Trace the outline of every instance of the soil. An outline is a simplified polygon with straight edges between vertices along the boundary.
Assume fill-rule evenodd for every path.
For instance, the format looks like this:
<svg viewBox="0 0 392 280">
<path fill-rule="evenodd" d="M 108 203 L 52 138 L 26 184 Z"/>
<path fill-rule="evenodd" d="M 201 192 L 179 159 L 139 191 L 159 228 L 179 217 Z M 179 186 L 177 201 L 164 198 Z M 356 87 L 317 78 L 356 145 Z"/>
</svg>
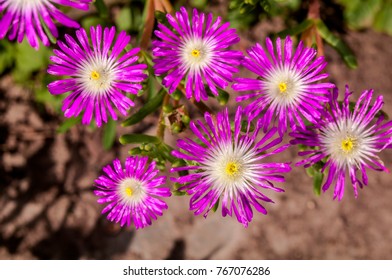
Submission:
<svg viewBox="0 0 392 280">
<path fill-rule="evenodd" d="M 92 192 L 94 179 L 100 174 L 102 167 L 117 157 L 124 160 L 130 147 L 117 144 L 109 151 L 103 150 L 101 143 L 102 132 L 77 125 L 65 134 L 57 134 L 56 130 L 62 118 L 35 104 L 31 92 L 15 84 L 10 76 L 2 76 L 0 80 L 0 132 L 1 157 L 0 174 L 0 259 L 392 259 L 392 174 L 369 172 L 369 185 L 359 192 L 359 197 L 355 200 L 352 188 L 347 186 L 342 202 L 334 201 L 331 189 L 317 198 L 313 193 L 311 179 L 307 177 L 303 168 L 295 168 L 287 177 L 287 182 L 281 185 L 285 190 L 284 194 L 267 193 L 276 203 L 267 205 L 268 215 L 257 215 L 246 229 L 233 218 L 221 218 L 220 213 L 210 214 L 206 220 L 200 216 L 195 217 L 188 209 L 189 197 L 172 197 L 168 200 L 169 210 L 150 227 L 136 232 L 133 228 L 120 229 L 117 225 L 109 223 L 100 213 L 102 209 Z M 362 90 L 373 88 L 376 94 L 384 94 L 384 110 L 392 115 L 392 83 L 390 66 L 392 62 L 392 37 L 369 31 L 349 32 L 344 37 L 357 55 L 359 66 L 357 70 L 348 70 L 336 52 L 326 45 L 325 49 L 331 81 L 336 83 L 342 92 L 347 83 L 357 99 Z M 133 129 L 118 127 L 117 136 L 133 131 L 154 133 L 156 118 L 150 117 Z M 254 38 L 250 41 L 242 41 L 241 49 L 257 41 L 263 41 L 271 25 L 258 25 L 252 31 Z M 278 160 L 298 162 L 297 150 L 293 148 Z M 392 169 L 392 151 L 383 151 L 381 156 L 386 166 Z"/>
</svg>

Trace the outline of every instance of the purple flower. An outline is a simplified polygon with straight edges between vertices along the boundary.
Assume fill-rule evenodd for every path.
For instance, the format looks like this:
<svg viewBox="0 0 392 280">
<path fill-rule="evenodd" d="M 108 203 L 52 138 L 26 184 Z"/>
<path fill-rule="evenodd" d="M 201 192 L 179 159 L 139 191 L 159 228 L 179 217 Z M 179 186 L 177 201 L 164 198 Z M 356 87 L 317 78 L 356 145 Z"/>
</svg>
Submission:
<svg viewBox="0 0 392 280">
<path fill-rule="evenodd" d="M 342 104 L 337 101 L 338 95 L 338 90 L 334 89 L 331 95 L 331 100 L 323 113 L 322 118 L 318 124 L 309 127 L 305 130 L 302 130 L 289 134 L 296 139 L 291 141 L 292 144 L 301 144 L 314 148 L 311 150 L 300 152 L 299 155 L 309 157 L 297 163 L 297 165 L 305 165 L 306 168 L 320 161 L 327 161 L 321 170 L 321 173 L 329 169 L 327 178 L 322 188 L 325 192 L 331 185 L 335 184 L 334 195 L 334 199 L 342 200 L 345 187 L 345 176 L 348 171 L 354 192 L 356 198 L 358 194 L 358 188 L 368 184 L 368 180 L 366 168 L 381 171 L 385 171 L 389 172 L 380 159 L 377 154 L 390 145 L 392 141 L 392 121 L 383 123 L 384 115 L 380 113 L 383 103 L 383 96 L 377 97 L 373 105 L 371 105 L 373 90 L 367 90 L 362 93 L 354 108 L 354 103 L 350 104 L 349 97 L 352 93 L 347 86 L 344 100 Z M 356 172 L 360 170 L 362 174 L 362 180 L 358 178 Z"/>
<path fill-rule="evenodd" d="M 56 21 L 68 27 L 76 28 L 80 27 L 79 23 L 71 19 L 64 14 L 53 4 L 71 7 L 83 10 L 88 10 L 91 0 L 21 0 L 0 0 L 0 13 L 1 17 L 0 24 L 0 39 L 2 39 L 8 34 L 9 41 L 17 38 L 18 42 L 21 43 L 25 34 L 28 41 L 33 48 L 38 49 L 40 39 L 45 46 L 50 46 L 50 42 L 44 31 L 44 24 L 54 37 L 58 37 L 58 31 L 54 21 Z"/>
<path fill-rule="evenodd" d="M 215 87 L 225 88 L 232 79 L 232 75 L 238 71 L 237 67 L 240 63 L 243 54 L 239 51 L 227 50 L 230 46 L 236 43 L 240 40 L 236 33 L 236 29 L 228 29 L 229 23 L 221 24 L 221 19 L 219 16 L 214 22 L 212 14 L 199 13 L 195 8 L 193 11 L 193 16 L 190 23 L 187 10 L 183 7 L 176 13 L 175 18 L 169 14 L 166 15 L 167 19 L 173 30 L 159 23 L 155 34 L 160 40 L 153 41 L 154 66 L 156 75 L 167 74 L 163 81 L 163 85 L 169 88 L 169 93 L 172 93 L 177 87 L 186 75 L 185 87 L 186 96 L 189 100 L 193 95 L 197 101 L 203 100 L 207 100 L 208 96 L 203 83 L 206 82 L 212 93 L 218 96 L 218 89 Z"/>
<path fill-rule="evenodd" d="M 109 212 L 107 217 L 110 221 L 118 223 L 122 226 L 126 225 L 130 226 L 132 221 L 137 229 L 151 225 L 153 219 L 157 220 L 157 216 L 161 216 L 164 209 L 168 208 L 166 203 L 156 197 L 167 197 L 171 196 L 170 188 L 164 187 L 158 187 L 164 184 L 166 180 L 166 176 L 155 177 L 160 172 L 156 168 L 156 162 L 148 163 L 148 157 L 143 157 L 133 156 L 127 158 L 125 162 L 125 170 L 118 159 L 113 160 L 113 167 L 108 165 L 102 169 L 107 174 L 101 176 L 95 180 L 95 185 L 97 189 L 93 193 L 100 197 L 97 203 L 110 203 L 102 210 L 102 214 Z"/>
<path fill-rule="evenodd" d="M 244 114 L 242 108 L 238 107 L 234 121 L 234 129 L 232 133 L 227 109 L 222 113 L 218 113 L 216 118 L 207 113 L 205 115 L 205 125 L 200 121 L 192 121 L 189 126 L 198 139 L 196 141 L 188 138 L 178 140 L 177 145 L 181 150 L 173 151 L 173 155 L 188 162 L 187 166 L 172 168 L 171 172 L 187 170 L 194 173 L 170 179 L 184 185 L 178 189 L 184 191 L 193 196 L 190 200 L 190 208 L 197 215 L 204 213 L 205 218 L 222 197 L 222 216 L 235 214 L 237 220 L 246 227 L 253 217 L 252 207 L 263 214 L 267 214 L 266 210 L 259 201 L 273 202 L 260 191 L 266 189 L 282 192 L 280 188 L 274 187 L 271 181 L 284 182 L 284 177 L 278 173 L 289 172 L 291 168 L 288 163 L 262 162 L 267 158 L 286 149 L 289 145 L 280 146 L 271 151 L 267 151 L 279 144 L 283 139 L 279 136 L 275 138 L 276 128 L 269 130 L 261 139 L 257 140 L 258 133 L 261 128 L 261 121 L 258 121 L 253 132 L 250 131 L 251 123 L 244 120 L 246 127 L 246 132 L 241 132 L 241 128 Z"/>
<path fill-rule="evenodd" d="M 263 113 L 263 130 L 266 131 L 270 125 L 273 126 L 277 121 L 280 135 L 283 135 L 287 131 L 288 121 L 292 130 L 296 130 L 298 123 L 301 128 L 305 128 L 303 117 L 312 123 L 316 123 L 320 117 L 319 109 L 323 106 L 324 102 L 328 102 L 328 90 L 335 86 L 330 83 L 315 83 L 329 76 L 328 74 L 320 72 L 325 68 L 326 64 L 323 57 L 316 58 L 316 50 L 310 48 L 304 47 L 301 41 L 293 55 L 292 49 L 292 40 L 287 36 L 282 47 L 280 37 L 276 41 L 276 55 L 272 41 L 267 37 L 266 42 L 267 52 L 258 44 L 250 48 L 247 52 L 250 58 L 245 57 L 243 61 L 243 65 L 258 76 L 257 78 L 240 78 L 236 79 L 232 87 L 238 91 L 250 91 L 250 93 L 245 94 L 236 98 L 237 101 L 252 100 L 245 108 L 251 119 Z"/>
<path fill-rule="evenodd" d="M 58 41 L 59 50 L 54 50 L 55 56 L 50 57 L 54 64 L 49 66 L 48 73 L 53 75 L 70 76 L 70 78 L 54 81 L 48 85 L 49 92 L 54 95 L 72 92 L 64 99 L 62 109 L 66 117 L 78 116 L 85 109 L 82 124 L 89 124 L 94 114 L 97 126 L 108 120 L 107 111 L 113 119 L 117 121 L 117 116 L 112 106 L 112 103 L 122 115 L 126 115 L 129 108 L 135 103 L 125 95 L 128 93 L 136 95 L 142 87 L 141 82 L 148 76 L 142 72 L 148 66 L 144 64 L 137 64 L 139 48 L 134 48 L 121 55 L 131 38 L 124 30 L 114 39 L 116 32 L 114 27 L 102 29 L 100 25 L 90 28 L 92 48 L 84 28 L 76 31 L 77 42 L 70 35 L 65 35 L 65 43 Z"/>
</svg>

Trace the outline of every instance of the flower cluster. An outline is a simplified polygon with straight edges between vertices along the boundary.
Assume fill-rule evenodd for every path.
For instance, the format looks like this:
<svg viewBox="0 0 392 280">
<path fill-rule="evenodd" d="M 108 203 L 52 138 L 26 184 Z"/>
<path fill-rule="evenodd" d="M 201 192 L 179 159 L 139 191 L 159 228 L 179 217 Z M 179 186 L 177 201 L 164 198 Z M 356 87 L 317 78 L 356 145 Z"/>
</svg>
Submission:
<svg viewBox="0 0 392 280">
<path fill-rule="evenodd" d="M 325 71 L 327 63 L 322 56 L 318 57 L 315 49 L 307 47 L 300 41 L 295 49 L 292 38 L 271 40 L 267 37 L 264 47 L 258 43 L 248 49 L 246 56 L 240 51 L 230 49 L 241 40 L 235 30 L 219 18 L 193 10 L 191 16 L 183 6 L 175 15 L 166 14 L 167 23 L 158 23 L 152 43 L 153 61 L 138 56 L 140 49 L 129 47 L 131 37 L 124 31 L 117 33 L 114 27 L 92 26 L 90 30 L 78 29 L 74 37 L 68 34 L 58 42 L 47 73 L 62 77 L 48 84 L 48 91 L 54 95 L 66 94 L 62 107 L 65 117 L 76 117 L 82 114 L 82 123 L 87 125 L 94 119 L 98 127 L 112 119 L 117 120 L 118 114 L 127 115 L 130 108 L 135 105 L 133 99 L 143 88 L 147 67 L 151 70 L 149 75 L 162 76 L 162 84 L 169 95 L 179 90 L 189 99 L 198 104 L 212 96 L 216 96 L 231 83 L 234 91 L 242 93 L 236 97 L 236 102 L 244 102 L 236 108 L 234 118 L 230 117 L 228 108 L 216 114 L 204 113 L 204 120 L 190 120 L 190 136 L 180 138 L 168 156 L 182 163 L 171 168 L 170 179 L 176 186 L 176 192 L 190 194 L 189 210 L 206 217 L 221 206 L 221 216 L 234 216 L 246 228 L 253 218 L 254 210 L 267 215 L 264 203 L 273 202 L 263 191 L 284 192 L 277 184 L 285 182 L 284 174 L 291 171 L 290 162 L 273 159 L 292 145 L 301 145 L 305 148 L 298 155 L 307 157 L 295 165 L 307 168 L 319 167 L 317 172 L 328 173 L 321 190 L 325 191 L 334 186 L 334 199 L 342 200 L 345 188 L 345 179 L 348 175 L 357 198 L 359 189 L 368 184 L 367 170 L 388 171 L 377 154 L 392 146 L 392 121 L 384 122 L 384 115 L 381 111 L 383 103 L 382 95 L 373 99 L 373 90 L 364 91 L 355 104 L 348 100 L 352 94 L 347 87 L 342 103 L 338 101 L 338 90 L 335 85 L 326 81 L 329 75 Z M 165 185 L 167 177 L 159 174 L 156 161 L 146 156 L 130 156 L 125 161 L 124 168 L 118 159 L 103 168 L 103 173 L 95 182 L 94 194 L 99 197 L 98 202 L 107 204 L 102 211 L 110 221 L 129 226 L 133 224 L 136 229 L 148 226 L 169 207 L 161 198 L 171 196 L 172 190 Z M 63 5 L 87 11 L 90 0 L 12 0 L 0 0 L 0 37 L 21 42 L 25 36 L 32 47 L 38 49 L 40 40 L 47 47 L 50 43 L 48 36 L 59 37 L 54 20 L 68 27 L 79 28 L 79 24 L 62 13 L 56 6 Z M 241 65 L 251 72 L 251 77 L 234 77 Z M 284 135 L 292 136 L 290 143 L 284 144 Z"/>
</svg>

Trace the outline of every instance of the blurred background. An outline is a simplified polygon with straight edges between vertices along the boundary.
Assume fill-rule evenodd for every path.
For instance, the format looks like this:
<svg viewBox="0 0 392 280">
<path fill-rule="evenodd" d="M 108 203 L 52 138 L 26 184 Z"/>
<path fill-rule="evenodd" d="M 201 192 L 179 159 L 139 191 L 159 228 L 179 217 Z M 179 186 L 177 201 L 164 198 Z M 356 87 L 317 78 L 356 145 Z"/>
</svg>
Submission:
<svg viewBox="0 0 392 280">
<path fill-rule="evenodd" d="M 332 189 L 318 197 L 313 192 L 313 181 L 302 168 L 295 168 L 286 176 L 287 182 L 280 185 L 286 192 L 278 194 L 265 192 L 276 202 L 266 206 L 269 215 L 257 215 L 246 229 L 234 219 L 222 218 L 219 211 L 205 218 L 196 216 L 188 210 L 189 196 L 167 198 L 169 209 L 150 227 L 136 231 L 132 227 L 123 229 L 109 222 L 100 213 L 103 207 L 97 203 L 92 191 L 94 182 L 103 167 L 117 157 L 124 161 L 133 145 L 120 145 L 117 138 L 126 133 L 155 134 L 158 113 L 151 114 L 135 125 L 122 128 L 121 121 L 109 124 L 101 129 L 91 126 L 83 126 L 73 119 L 67 121 L 60 110 L 62 97 L 49 95 L 46 86 L 53 78 L 45 73 L 53 49 L 41 46 L 39 52 L 33 49 L 24 41 L 21 45 L 1 39 L 0 44 L 0 259 L 392 259 L 392 174 L 369 171 L 369 185 L 359 192 L 357 200 L 348 182 L 342 202 L 334 201 Z M 222 17 L 238 30 L 242 40 L 235 47 L 244 51 L 256 42 L 264 43 L 266 37 L 289 34 L 303 40 L 326 56 L 330 81 L 336 84 L 342 93 L 347 83 L 354 92 L 353 99 L 357 99 L 363 90 L 374 88 L 376 95 L 383 95 L 385 103 L 383 110 L 392 116 L 392 2 L 379 0 L 291 1 L 278 0 L 216 1 L 193 0 L 189 1 L 170 1 L 176 10 L 183 5 L 211 12 Z M 71 10 L 68 14 L 79 21 L 83 27 L 99 24 L 107 25 L 115 24 L 118 29 L 126 30 L 133 35 L 133 44 L 137 44 L 146 25 L 146 1 L 105 1 L 106 6 L 93 5 L 89 13 Z M 276 160 L 297 162 L 299 158 L 295 147 L 278 156 Z M 388 169 L 392 167 L 392 151 L 385 151 L 380 155 Z M 164 140 L 174 145 L 178 134 L 167 132 Z M 192 118 L 200 118 L 201 114 L 184 101 Z M 215 99 L 209 105 L 217 112 L 223 107 Z M 142 96 L 129 114 L 136 112 L 144 103 Z M 60 27 L 60 34 L 74 34 L 73 30 Z M 226 104 L 233 110 L 235 103 L 233 95 Z M 190 132 L 184 130 L 179 136 L 183 137 Z M 156 18 L 162 18 L 162 14 L 156 11 Z M 312 9 L 318 3 L 320 9 Z"/>
</svg>

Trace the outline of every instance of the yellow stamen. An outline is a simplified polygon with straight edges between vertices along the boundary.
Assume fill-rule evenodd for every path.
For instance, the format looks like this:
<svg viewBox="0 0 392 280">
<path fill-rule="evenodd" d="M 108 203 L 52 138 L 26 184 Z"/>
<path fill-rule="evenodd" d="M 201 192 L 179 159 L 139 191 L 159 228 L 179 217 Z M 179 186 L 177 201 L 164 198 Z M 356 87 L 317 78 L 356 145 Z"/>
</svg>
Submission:
<svg viewBox="0 0 392 280">
<path fill-rule="evenodd" d="M 230 176 L 234 176 L 238 173 L 240 168 L 239 164 L 238 164 L 234 162 L 229 162 L 226 166 L 225 170 L 228 175 Z"/>
<path fill-rule="evenodd" d="M 355 139 L 352 139 L 354 138 L 348 136 L 348 137 L 341 142 L 341 147 L 344 152 L 347 153 L 351 152 L 355 145 Z"/>
<path fill-rule="evenodd" d="M 132 187 L 127 187 L 125 190 L 125 192 L 128 197 L 132 196 L 133 192 L 131 188 Z"/>
<path fill-rule="evenodd" d="M 200 51 L 196 49 L 194 49 L 193 51 L 192 49 L 191 55 L 194 57 L 199 57 L 200 55 Z"/>
<path fill-rule="evenodd" d="M 100 74 L 96 71 L 92 71 L 91 74 L 91 78 L 94 80 L 98 80 L 100 78 Z"/>
<path fill-rule="evenodd" d="M 280 84 L 279 82 L 279 87 L 280 93 L 286 93 L 287 89 L 287 83 L 283 82 L 281 82 Z"/>
</svg>

